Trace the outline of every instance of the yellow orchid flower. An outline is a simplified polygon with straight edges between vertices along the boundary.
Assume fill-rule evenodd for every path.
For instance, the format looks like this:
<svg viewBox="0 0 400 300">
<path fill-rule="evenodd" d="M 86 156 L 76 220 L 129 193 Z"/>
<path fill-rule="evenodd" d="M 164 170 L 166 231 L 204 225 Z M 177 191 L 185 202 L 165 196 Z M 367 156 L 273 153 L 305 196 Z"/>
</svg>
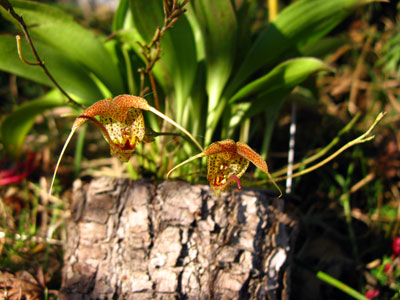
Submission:
<svg viewBox="0 0 400 300">
<path fill-rule="evenodd" d="M 208 165 L 207 178 L 215 195 L 218 196 L 236 182 L 239 190 L 241 190 L 240 178 L 246 170 L 251 162 L 265 173 L 266 173 L 280 193 L 279 198 L 282 194 L 281 190 L 271 177 L 268 171 L 268 166 L 261 156 L 253 150 L 246 144 L 228 139 L 213 143 L 207 147 L 204 151 L 190 158 L 176 166 L 167 173 L 167 179 L 174 170 L 195 159 L 202 157 L 208 157 Z"/>
<path fill-rule="evenodd" d="M 67 146 L 73 135 L 77 129 L 88 120 L 93 122 L 101 131 L 104 137 L 110 146 L 110 151 L 111 155 L 116 156 L 121 162 L 128 162 L 137 145 L 144 141 L 146 137 L 145 125 L 142 111 L 149 111 L 164 119 L 185 133 L 194 143 L 198 148 L 202 150 L 201 146 L 192 136 L 189 132 L 171 119 L 149 105 L 147 101 L 143 98 L 130 95 L 121 95 L 114 98 L 108 98 L 95 103 L 85 110 L 82 114 L 78 116 L 73 124 L 72 129 L 59 156 L 53 176 L 49 192 L 50 196 L 56 174 L 61 160 Z"/>
</svg>

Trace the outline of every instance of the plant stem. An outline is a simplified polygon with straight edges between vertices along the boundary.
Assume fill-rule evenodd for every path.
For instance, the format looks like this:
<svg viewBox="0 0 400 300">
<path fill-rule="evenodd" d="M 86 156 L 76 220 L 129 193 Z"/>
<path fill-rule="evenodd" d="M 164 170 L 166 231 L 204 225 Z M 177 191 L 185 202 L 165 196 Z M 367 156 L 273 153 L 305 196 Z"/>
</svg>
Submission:
<svg viewBox="0 0 400 300">
<path fill-rule="evenodd" d="M 293 165 L 293 170 L 296 170 L 303 166 L 304 166 L 322 157 L 340 141 L 341 136 L 351 130 L 361 115 L 360 113 L 357 113 L 353 118 L 345 127 L 341 129 L 336 137 L 326 146 L 313 155 L 307 158 L 300 162 Z M 287 168 L 283 168 L 283 169 L 277 171 L 272 174 L 274 177 L 279 176 L 286 173 L 287 172 Z"/>
<path fill-rule="evenodd" d="M 353 255 L 357 264 L 359 264 L 359 259 L 357 241 L 355 233 L 352 224 L 351 207 L 350 202 L 350 198 L 349 194 L 346 194 L 344 198 L 340 202 L 343 208 L 348 229 L 349 235 L 352 245 Z"/>
<path fill-rule="evenodd" d="M 318 271 L 316 275 L 317 277 L 318 278 L 336 288 L 342 291 L 348 295 L 356 299 L 361 300 L 368 300 L 366 297 L 359 292 L 350 287 L 342 282 L 331 276 L 321 271 Z"/>
<path fill-rule="evenodd" d="M 150 106 L 149 105 L 148 110 L 155 114 L 161 118 L 162 118 L 179 129 L 187 135 L 194 144 L 195 146 L 199 148 L 200 151 L 204 151 L 202 147 L 196 139 L 184 128 L 167 116 L 160 112 L 154 108 Z"/>
<path fill-rule="evenodd" d="M 148 74 L 151 86 L 154 96 L 155 108 L 159 111 L 161 111 L 160 108 L 157 90 L 152 70 L 156 62 L 160 59 L 161 45 L 161 39 L 167 30 L 173 27 L 173 26 L 178 20 L 181 15 L 186 11 L 184 7 L 190 0 L 184 0 L 180 5 L 178 0 L 163 0 L 164 19 L 164 23 L 161 28 L 158 26 L 150 43 L 144 44 L 139 43 L 145 60 L 145 67 L 139 70 L 143 76 L 141 76 L 141 88 L 140 95 L 144 95 L 144 74 L 147 73 Z M 161 123 L 160 126 L 161 129 Z"/>
<path fill-rule="evenodd" d="M 384 117 L 385 113 L 380 113 L 377 117 L 374 122 L 366 132 L 357 138 L 347 143 L 331 155 L 320 162 L 310 167 L 303 170 L 292 175 L 290 176 L 293 178 L 298 177 L 311 172 L 317 169 L 326 164 L 335 158 L 343 152 L 348 149 L 358 144 L 360 144 L 371 140 L 376 136 L 369 136 L 369 135 L 373 129 L 382 118 Z M 275 181 L 279 181 L 284 180 L 288 177 L 287 176 L 285 176 L 276 178 L 275 177 Z"/>
<path fill-rule="evenodd" d="M 150 81 L 150 83 L 152 88 L 155 105 L 155 108 L 159 111 L 161 111 L 160 108 L 158 96 L 157 90 L 153 74 L 151 70 L 150 71 L 149 69 L 148 74 Z M 161 121 L 160 119 L 159 125 L 160 129 L 162 126 Z"/>
<path fill-rule="evenodd" d="M 44 63 L 41 59 L 34 45 L 27 29 L 27 27 L 22 17 L 16 13 L 11 5 L 8 0 L 0 0 L 0 4 L 18 23 L 20 25 L 28 43 L 35 57 L 36 62 L 29 62 L 25 60 L 21 52 L 20 37 L 19 35 L 16 36 L 17 46 L 19 56 L 22 62 L 31 65 L 36 65 L 40 67 L 54 85 L 59 89 L 61 93 L 67 97 L 69 103 L 73 104 L 80 108 L 84 109 L 86 107 L 72 99 L 66 91 L 61 87 L 50 73 Z"/>
</svg>

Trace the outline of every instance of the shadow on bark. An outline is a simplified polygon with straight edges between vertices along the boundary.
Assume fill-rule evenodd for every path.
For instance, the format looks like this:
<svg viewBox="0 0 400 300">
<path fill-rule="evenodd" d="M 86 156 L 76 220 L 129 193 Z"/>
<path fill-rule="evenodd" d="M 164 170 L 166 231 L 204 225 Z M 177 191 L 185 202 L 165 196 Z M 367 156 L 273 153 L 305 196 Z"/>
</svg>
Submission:
<svg viewBox="0 0 400 300">
<path fill-rule="evenodd" d="M 217 200 L 208 186 L 190 184 L 178 181 L 167 181 L 157 185 L 144 180 L 134 181 L 99 177 L 83 187 L 80 181 L 75 182 L 72 209 L 73 218 L 68 224 L 68 239 L 65 251 L 62 288 L 60 292 L 60 299 L 287 299 L 290 291 L 289 266 L 291 245 L 295 231 L 295 222 L 283 212 L 283 200 L 270 195 L 265 191 L 244 190 L 240 193 L 225 193 Z"/>
</svg>

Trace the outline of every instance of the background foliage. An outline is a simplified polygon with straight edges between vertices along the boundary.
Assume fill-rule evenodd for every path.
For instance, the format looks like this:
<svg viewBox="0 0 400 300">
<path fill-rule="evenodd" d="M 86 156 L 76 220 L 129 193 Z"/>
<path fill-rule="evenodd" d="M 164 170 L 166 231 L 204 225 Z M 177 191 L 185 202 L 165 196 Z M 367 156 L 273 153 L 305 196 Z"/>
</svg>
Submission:
<svg viewBox="0 0 400 300">
<path fill-rule="evenodd" d="M 16 12 L 22 14 L 38 53 L 55 79 L 76 102 L 88 106 L 101 99 L 125 93 L 144 96 L 149 102 L 187 129 L 205 146 L 214 141 L 230 138 L 248 143 L 266 159 L 273 171 L 285 166 L 292 106 L 297 105 L 296 162 L 316 153 L 331 141 L 346 124 L 352 124 L 330 151 L 366 129 L 380 110 L 389 112 L 374 143 L 357 148 L 344 155 L 332 165 L 294 181 L 289 205 L 302 224 L 296 258 L 300 263 L 293 276 L 295 282 L 305 277 L 308 284 L 299 287 L 299 294 L 306 299 L 317 298 L 328 292 L 311 273 L 321 268 L 362 292 L 373 289 L 381 290 L 381 297 L 394 297 L 396 292 L 369 273 L 369 263 L 390 254 L 390 240 L 398 234 L 399 218 L 398 168 L 399 138 L 397 133 L 399 48 L 397 2 L 375 4 L 366 0 L 316 0 L 280 1 L 280 12 L 274 20 L 268 20 L 268 7 L 261 1 L 202 0 L 190 2 L 184 6 L 187 10 L 170 26 L 174 16 L 166 19 L 162 1 L 121 0 L 116 11 L 107 20 L 84 19 L 79 8 L 63 7 L 58 4 L 26 1 L 10 1 Z M 57 268 L 53 269 L 50 262 L 57 261 L 56 249 L 63 236 L 63 222 L 69 203 L 42 196 L 62 143 L 74 118 L 82 110 L 70 104 L 38 66 L 25 65 L 19 58 L 14 35 L 22 29 L 5 10 L 1 9 L 0 59 L 2 98 L 0 133 L 2 157 L 16 159 L 15 166 L 3 160 L 1 170 L 14 170 L 17 178 L 13 185 L 3 185 L 1 192 L 4 207 L 3 230 L 11 239 L 2 243 L 2 266 L 13 269 L 26 257 L 38 254 L 47 278 L 43 283 L 57 285 Z M 139 147 L 130 165 L 122 165 L 108 157 L 108 149 L 99 132 L 90 126 L 82 129 L 60 171 L 60 180 L 55 193 L 67 200 L 73 172 L 81 177 L 102 175 L 161 178 L 172 166 L 197 153 L 197 149 L 179 137 L 158 137 L 156 142 Z M 198 162 L 181 169 L 181 176 L 196 183 L 205 179 L 205 163 Z M 158 132 L 174 130 L 151 115 L 145 113 L 146 125 Z M 23 37 L 22 52 L 27 61 L 36 60 Z M 264 177 L 255 172 L 245 179 L 253 186 Z M 34 172 L 29 169 L 27 153 L 34 153 Z M 15 234 L 27 236 L 24 243 Z M 357 115 L 357 124 L 350 122 Z M 157 37 L 157 27 L 163 34 Z M 25 162 L 24 169 L 18 163 Z"/>
</svg>

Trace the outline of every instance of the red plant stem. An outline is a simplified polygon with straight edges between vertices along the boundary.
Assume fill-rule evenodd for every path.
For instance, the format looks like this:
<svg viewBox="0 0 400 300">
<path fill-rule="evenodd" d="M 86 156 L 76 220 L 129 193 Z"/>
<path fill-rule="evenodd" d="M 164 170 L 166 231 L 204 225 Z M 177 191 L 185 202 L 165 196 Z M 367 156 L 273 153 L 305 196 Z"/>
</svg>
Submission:
<svg viewBox="0 0 400 300">
<path fill-rule="evenodd" d="M 148 73 L 151 85 L 154 95 L 155 106 L 158 111 L 160 111 L 159 101 L 158 96 L 157 90 L 155 82 L 154 77 L 151 70 L 149 70 Z"/>
</svg>

